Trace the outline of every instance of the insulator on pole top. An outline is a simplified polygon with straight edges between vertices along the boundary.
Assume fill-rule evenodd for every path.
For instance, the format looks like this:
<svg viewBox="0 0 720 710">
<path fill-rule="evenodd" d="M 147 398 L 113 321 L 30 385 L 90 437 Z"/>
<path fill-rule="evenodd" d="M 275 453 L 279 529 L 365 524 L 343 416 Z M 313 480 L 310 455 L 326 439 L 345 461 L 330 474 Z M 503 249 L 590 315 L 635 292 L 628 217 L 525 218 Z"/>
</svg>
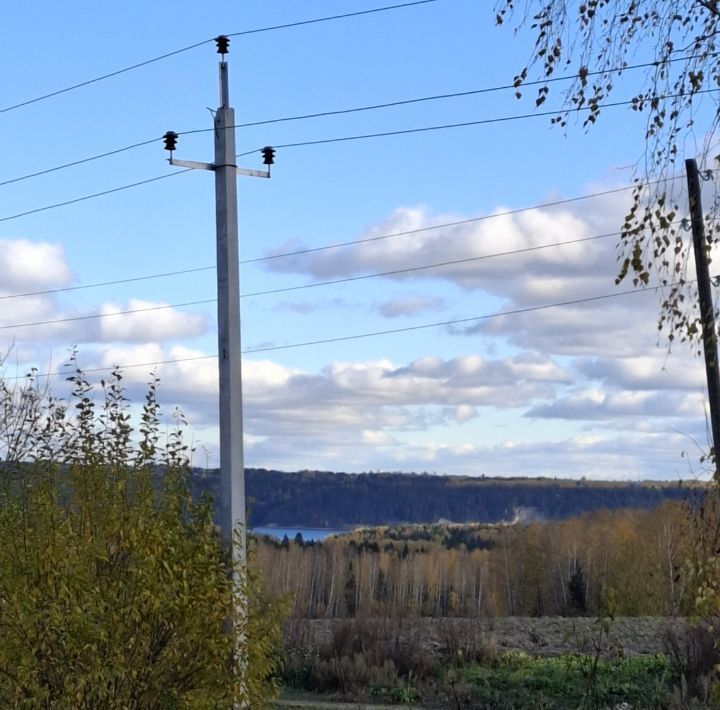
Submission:
<svg viewBox="0 0 720 710">
<path fill-rule="evenodd" d="M 215 38 L 215 40 L 217 47 L 217 53 L 224 55 L 228 53 L 229 49 L 230 38 L 224 35 L 220 35 Z"/>
<path fill-rule="evenodd" d="M 164 145 L 165 149 L 171 152 L 175 150 L 178 137 L 177 133 L 172 131 L 168 131 L 163 135 Z"/>
<path fill-rule="evenodd" d="M 274 165 L 274 157 L 276 152 L 275 149 L 270 146 L 264 146 L 261 150 L 263 157 L 263 163 L 266 165 Z"/>
</svg>

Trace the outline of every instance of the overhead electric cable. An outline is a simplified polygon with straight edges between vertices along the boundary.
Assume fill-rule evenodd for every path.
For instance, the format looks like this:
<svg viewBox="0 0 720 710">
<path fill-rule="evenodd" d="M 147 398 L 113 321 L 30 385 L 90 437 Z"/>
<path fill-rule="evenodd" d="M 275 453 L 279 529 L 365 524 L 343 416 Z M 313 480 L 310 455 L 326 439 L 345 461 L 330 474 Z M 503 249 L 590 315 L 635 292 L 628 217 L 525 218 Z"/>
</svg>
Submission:
<svg viewBox="0 0 720 710">
<path fill-rule="evenodd" d="M 0 108 L 0 114 L 5 113 L 96 83 L 106 80 L 148 65 L 213 42 L 215 38 L 210 38 L 195 43 L 163 54 L 84 81 L 8 106 Z M 409 2 L 348 13 L 334 15 L 242 31 L 225 35 L 231 37 L 254 34 L 342 19 L 430 3 L 439 1 L 437 0 L 414 0 L 413 2 Z"/>
<path fill-rule="evenodd" d="M 413 0 L 415 1 L 364 10 L 305 20 L 237 32 L 226 35 L 228 37 L 232 37 L 241 36 L 296 27 L 354 17 L 409 7 L 419 5 L 435 2 L 438 0 Z"/>
<path fill-rule="evenodd" d="M 186 168 L 174 172 L 117 187 L 65 201 L 29 210 L 12 215 L 0 218 L 0 222 L 9 221 L 41 212 L 50 210 L 74 204 L 140 186 L 175 176 L 192 170 L 192 168 Z"/>
<path fill-rule="evenodd" d="M 156 279 L 159 278 L 176 276 L 205 271 L 214 270 L 216 266 L 204 266 L 139 276 L 104 281 L 78 285 L 10 294 L 0 295 L 0 301 L 19 298 L 53 294 L 94 288 Z"/>
<path fill-rule="evenodd" d="M 166 304 L 106 313 L 100 313 L 60 318 L 34 322 L 5 325 L 0 325 L 0 330 L 7 330 L 17 328 L 29 327 L 95 319 L 154 311 L 197 305 L 202 305 L 216 302 L 218 300 L 214 298 L 174 304 Z"/>
<path fill-rule="evenodd" d="M 233 128 L 246 128 L 295 121 L 349 114 L 445 99 L 456 98 L 520 88 L 515 83 L 477 89 L 446 93 L 336 110 L 330 110 L 306 114 L 253 121 L 234 125 Z M 101 159 L 158 142 L 162 137 L 156 137 L 42 170 L 2 181 L 0 181 L 0 187 Z M 578 75 L 574 74 L 527 82 L 523 82 L 522 87 L 576 79 Z M 213 127 L 176 132 L 180 135 L 190 135 L 211 132 L 217 129 Z M 657 62 L 650 62 L 622 67 L 623 71 L 654 66 Z M 598 71 L 588 72 L 586 76 L 590 76 L 606 73 L 599 69 Z M 669 61 L 687 60 L 693 57 L 683 57 Z"/>
<path fill-rule="evenodd" d="M 426 96 L 355 107 L 282 117 L 235 124 L 234 128 L 243 128 L 254 127 L 278 123 L 334 116 L 388 108 L 425 102 L 470 96 L 509 90 L 518 90 L 526 87 L 564 81 L 570 81 L 578 78 L 578 74 L 573 74 L 523 82 L 519 84 L 515 83 Z M 625 71 L 656 66 L 658 62 L 648 62 L 607 70 L 600 70 L 587 72 L 586 77 L 621 71 Z M 211 127 L 180 132 L 179 135 L 184 135 L 205 132 L 210 132 L 216 129 Z M 669 62 L 692 59 L 686 56 L 671 60 Z M 679 95 L 667 95 L 656 98 L 674 98 Z M 712 90 L 702 90 L 694 93 L 705 93 Z M 564 111 L 573 111 L 578 109 L 572 108 Z M 562 111 L 552 112 L 552 114 L 564 112 Z M 712 55 L 720 55 L 719 51 Z M 601 107 L 606 107 L 614 104 L 609 104 Z"/>
<path fill-rule="evenodd" d="M 239 298 L 246 298 L 287 292 L 375 278 L 414 272 L 505 256 L 536 251 L 549 248 L 595 240 L 618 235 L 618 232 L 604 234 L 512 250 L 458 259 L 431 264 L 347 277 L 320 282 L 316 282 L 255 292 L 241 293 Z M 93 319 L 195 305 L 214 303 L 217 299 L 206 299 L 199 301 L 169 304 L 115 312 L 84 315 L 43 321 L 0 326 L 0 330 L 60 323 L 64 322 Z M 0 300 L 29 296 L 41 295 L 95 286 L 114 285 L 121 283 L 132 282 L 165 276 L 190 273 L 202 270 L 210 270 L 216 267 L 200 267 L 198 268 L 134 278 L 103 282 L 97 284 L 1 296 Z"/>
<path fill-rule="evenodd" d="M 240 294 L 240 298 L 247 298 L 282 293 L 382 277 L 409 273 L 455 265 L 493 258 L 531 252 L 554 247 L 591 241 L 619 235 L 619 232 L 608 233 L 559 242 L 464 258 L 413 267 L 402 268 L 381 272 L 351 276 L 325 281 Z M 102 318 L 178 308 L 215 303 L 218 299 L 212 298 L 180 303 L 159 305 L 106 313 L 97 313 L 42 321 L 0 325 L 0 330 L 4 330 Z M 611 294 L 603 297 L 610 297 L 619 294 Z M 666 286 L 651 287 L 657 289 Z"/>
<path fill-rule="evenodd" d="M 218 358 L 216 353 L 212 355 L 194 356 L 148 362 L 125 364 L 119 366 L 115 365 L 107 367 L 81 368 L 82 374 L 110 371 L 118 367 L 122 370 L 140 367 L 151 367 L 168 364 L 173 364 Z M 3 378 L 6 380 L 15 380 L 28 379 L 29 377 L 36 378 L 63 377 L 74 376 L 78 373 L 75 366 L 65 365 L 73 368 L 66 371 L 49 372 L 41 373 L 33 372 L 17 376 L 10 376 Z"/>
<path fill-rule="evenodd" d="M 367 243 L 424 232 L 436 229 L 472 223 L 521 213 L 566 204 L 634 189 L 637 185 L 631 185 L 570 198 L 566 198 L 530 206 L 501 211 L 473 218 L 447 223 L 371 237 L 316 247 L 312 247 L 247 259 L 239 261 L 241 264 L 252 263 L 300 255 Z M 658 184 L 662 182 L 679 179 L 684 179 L 685 175 L 678 175 L 659 180 L 643 183 L 647 185 Z"/>
<path fill-rule="evenodd" d="M 39 171 L 23 175 L 18 177 L 0 181 L 0 187 L 58 171 L 72 167 L 84 164 L 134 149 L 155 143 L 160 141 L 162 137 L 157 137 L 122 147 L 98 154 L 59 165 Z"/>
<path fill-rule="evenodd" d="M 468 224 L 500 217 L 605 195 L 624 190 L 632 189 L 632 185 L 622 188 L 511 210 L 460 220 L 432 225 L 425 227 L 356 240 L 303 249 L 240 260 L 240 265 L 273 260 L 285 257 L 300 255 L 404 236 L 455 226 Z M 53 294 L 143 281 L 214 270 L 216 266 L 202 266 L 177 270 L 71 286 L 0 295 L 0 301 L 28 297 Z M 609 233 L 503 252 L 499 252 L 475 257 L 468 257 L 467 260 L 478 260 L 521 253 L 613 236 L 620 236 L 620 232 Z M 333 281 L 294 286 L 279 290 L 292 290 L 337 282 Z M 432 269 L 434 265 L 410 268 L 409 270 Z M 244 297 L 259 295 L 263 292 L 243 294 Z M 369 274 L 348 279 L 369 278 Z M 466 260 L 461 259 L 451 263 L 461 263 Z"/>
<path fill-rule="evenodd" d="M 632 294 L 653 292 L 666 287 L 667 286 L 656 286 L 640 289 L 635 289 L 614 293 L 576 299 L 536 306 L 515 309 L 489 314 L 391 329 L 349 335 L 282 345 L 255 348 L 243 351 L 243 354 L 249 354 L 280 350 L 346 341 L 433 328 L 491 319 L 506 316 L 515 315 L 566 306 L 593 302 Z M 689 279 L 686 283 L 692 283 Z"/>
<path fill-rule="evenodd" d="M 118 70 L 71 85 L 15 104 L 0 108 L 0 114 L 5 113 L 57 96 L 61 95 L 86 86 L 117 76 L 162 60 L 190 50 L 212 42 L 215 38 L 211 38 L 178 49 L 138 63 L 124 67 Z"/>
<path fill-rule="evenodd" d="M 279 144 L 273 144 L 274 149 L 279 149 L 312 146 L 377 138 L 420 133 L 482 125 L 494 124 L 526 119 L 575 113 L 635 104 L 640 103 L 634 98 L 629 100 L 565 109 L 537 112 L 485 119 L 421 127 L 409 129 L 403 129 L 356 135 Z M 258 152 L 262 148 L 257 148 L 239 154 L 235 157 L 243 157 Z M 656 99 L 678 98 L 680 94 L 652 97 Z M 694 95 L 704 94 L 717 91 L 716 89 L 698 90 Z"/>
<path fill-rule="evenodd" d="M 276 148 L 289 148 L 352 141 L 448 129 L 464 127 L 551 115 L 556 115 L 562 111 L 544 112 L 458 123 L 366 134 L 283 144 L 274 146 Z M 121 186 L 73 199 L 36 208 L 0 218 L 0 222 L 9 221 L 33 214 L 66 206 L 140 186 L 191 171 L 192 167 Z M 632 104 L 634 100 L 595 106 L 598 108 L 604 108 L 622 105 Z M 235 158 L 244 157 L 255 153 L 263 149 L 257 148 L 236 155 Z M 712 90 L 696 92 L 697 94 L 706 93 Z M 587 108 L 571 109 L 576 112 Z"/>
<path fill-rule="evenodd" d="M 491 319 L 550 309 L 600 301 L 640 293 L 645 294 L 669 287 L 674 284 L 667 284 L 587 297 L 540 305 L 513 309 L 494 313 L 404 327 L 348 335 L 289 344 L 254 348 L 244 350 L 243 354 L 250 354 L 347 341 L 414 331 Z M 108 367 L 87 369 L 82 372 L 110 371 L 116 367 L 123 369 L 145 366 L 152 366 L 215 358 L 217 354 L 149 362 L 115 365 Z M 50 377 L 67 375 L 72 373 L 66 372 L 34 374 L 37 377 Z M 11 379 L 23 379 L 27 376 L 19 376 Z M 693 283 L 692 278 L 685 283 Z"/>
<path fill-rule="evenodd" d="M 351 276 L 330 280 L 255 292 L 244 293 L 239 297 L 246 298 L 267 295 L 351 282 L 380 277 L 404 274 L 468 263 L 499 257 L 531 252 L 564 245 L 580 243 L 620 235 L 620 231 L 604 234 L 541 245 L 513 250 L 451 260 L 420 266 L 402 268 L 381 272 Z"/>
</svg>

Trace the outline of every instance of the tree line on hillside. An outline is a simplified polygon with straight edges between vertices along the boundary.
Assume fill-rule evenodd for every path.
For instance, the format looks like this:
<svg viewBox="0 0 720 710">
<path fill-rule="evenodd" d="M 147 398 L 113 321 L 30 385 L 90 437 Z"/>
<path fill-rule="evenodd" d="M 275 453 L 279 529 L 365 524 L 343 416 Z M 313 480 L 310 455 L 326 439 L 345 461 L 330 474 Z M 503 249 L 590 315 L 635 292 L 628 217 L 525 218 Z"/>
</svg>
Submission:
<svg viewBox="0 0 720 710">
<path fill-rule="evenodd" d="M 287 472 L 249 468 L 245 474 L 251 526 L 296 526 L 340 528 L 356 525 L 378 525 L 393 522 L 425 523 L 444 519 L 455 522 L 489 522 L 512 521 L 518 510 L 529 511 L 537 519 L 559 519 L 598 509 L 652 508 L 668 500 L 687 500 L 698 488 L 679 483 L 640 483 L 553 479 L 464 477 L 421 474 L 381 473 L 352 474 L 311 471 Z M 192 478 L 196 492 L 206 491 L 217 495 L 219 476 L 218 470 L 195 471 Z"/>
<path fill-rule="evenodd" d="M 304 543 L 299 535 L 294 541 L 258 536 L 254 543 L 253 559 L 271 589 L 292 596 L 294 618 L 318 618 L 431 616 L 438 617 L 592 615 L 607 613 L 622 615 L 679 615 L 691 613 L 695 600 L 689 589 L 686 563 L 691 551 L 692 526 L 686 510 L 678 504 L 668 503 L 651 510 L 604 510 L 561 521 L 528 524 L 463 527 L 443 525 L 369 528 L 330 538 L 321 543 Z"/>
</svg>

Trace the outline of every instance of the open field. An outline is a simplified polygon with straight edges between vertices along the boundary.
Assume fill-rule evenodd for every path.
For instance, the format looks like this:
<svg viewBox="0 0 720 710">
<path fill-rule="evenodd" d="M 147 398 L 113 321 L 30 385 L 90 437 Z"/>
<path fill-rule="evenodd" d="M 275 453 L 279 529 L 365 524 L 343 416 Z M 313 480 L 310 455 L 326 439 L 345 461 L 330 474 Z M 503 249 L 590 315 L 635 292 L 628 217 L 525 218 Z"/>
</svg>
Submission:
<svg viewBox="0 0 720 710">
<path fill-rule="evenodd" d="M 593 645 L 599 634 L 598 619 L 583 617 L 502 617 L 497 619 L 478 618 L 472 619 L 450 618 L 300 620 L 289 621 L 285 630 L 286 642 L 293 645 L 302 644 L 319 647 L 331 645 L 338 636 L 358 632 L 358 636 L 370 633 L 376 637 L 391 637 L 402 647 L 420 647 L 428 653 L 444 655 L 455 653 L 457 648 L 484 647 L 496 653 L 511 651 L 523 652 L 532 656 L 545 657 L 595 650 Z M 607 633 L 602 633 L 602 656 L 627 656 L 663 653 L 665 649 L 665 638 L 670 630 L 683 631 L 688 627 L 684 619 L 669 619 L 662 617 L 619 617 L 609 623 Z"/>
<path fill-rule="evenodd" d="M 405 707 L 510 710 L 526 708 L 566 709 L 631 707 L 652 710 L 690 707 L 681 703 L 691 696 L 708 700 L 712 665 L 718 662 L 718 652 L 706 627 L 695 628 L 687 620 L 656 617 L 589 618 L 585 617 L 505 617 L 494 619 L 426 618 L 298 620 L 286 622 L 283 679 L 286 691 L 279 707 L 332 708 L 376 708 L 401 705 Z M 714 707 L 700 702 L 692 708 Z"/>
</svg>

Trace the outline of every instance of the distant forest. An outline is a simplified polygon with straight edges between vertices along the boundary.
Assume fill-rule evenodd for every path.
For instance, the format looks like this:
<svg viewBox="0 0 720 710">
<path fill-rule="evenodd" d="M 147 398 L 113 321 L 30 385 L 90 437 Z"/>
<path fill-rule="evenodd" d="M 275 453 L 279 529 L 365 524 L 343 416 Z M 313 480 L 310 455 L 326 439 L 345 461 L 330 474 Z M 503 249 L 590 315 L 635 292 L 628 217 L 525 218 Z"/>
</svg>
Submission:
<svg viewBox="0 0 720 710">
<path fill-rule="evenodd" d="M 377 525 L 399 523 L 430 523 L 440 521 L 489 523 L 518 520 L 526 522 L 565 518 L 600 509 L 640 508 L 650 509 L 670 500 L 688 502 L 702 490 L 695 482 L 615 482 L 538 478 L 493 478 L 394 473 L 370 473 L 354 474 L 312 471 L 288 472 L 260 469 L 246 469 L 246 490 L 250 526 L 307 527 L 343 528 L 358 525 Z M 194 492 L 208 491 L 217 499 L 219 470 L 194 470 L 191 480 Z"/>
<path fill-rule="evenodd" d="M 668 502 L 651 510 L 630 509 L 597 511 L 558 521 L 517 525 L 467 524 L 435 524 L 364 527 L 317 542 L 303 540 L 300 532 L 292 539 L 257 535 L 250 538 L 251 559 L 274 594 L 291 596 L 294 619 L 313 618 L 489 617 L 500 616 L 595 616 L 611 613 L 623 616 L 672 616 L 691 614 L 695 600 L 689 562 L 698 548 L 697 530 L 684 505 Z"/>
</svg>

